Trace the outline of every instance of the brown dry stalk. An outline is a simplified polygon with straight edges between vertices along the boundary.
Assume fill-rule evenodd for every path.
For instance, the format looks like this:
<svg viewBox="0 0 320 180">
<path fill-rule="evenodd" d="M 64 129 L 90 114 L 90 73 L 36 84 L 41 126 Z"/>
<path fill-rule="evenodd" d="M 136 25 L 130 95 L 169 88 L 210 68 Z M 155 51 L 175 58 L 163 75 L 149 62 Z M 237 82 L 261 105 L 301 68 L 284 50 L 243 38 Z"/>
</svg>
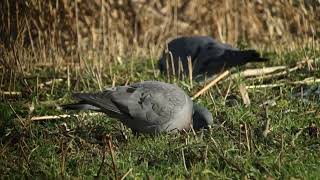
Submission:
<svg viewBox="0 0 320 180">
<path fill-rule="evenodd" d="M 175 65 L 172 52 L 170 51 L 168 51 L 168 52 L 170 59 L 169 58 L 171 65 L 170 63 L 172 72 L 173 77 L 174 77 L 176 73 L 175 72 Z M 168 69 L 167 70 L 168 72 Z"/>
<path fill-rule="evenodd" d="M 294 67 L 290 68 L 287 66 L 282 66 L 266 67 L 254 69 L 247 69 L 241 72 L 233 74 L 229 77 L 232 79 L 234 79 L 238 77 L 252 77 L 261 76 L 263 77 L 258 77 L 264 79 L 271 78 L 284 75 L 290 72 L 291 72 L 295 71 L 299 69 L 303 66 L 305 65 L 312 66 L 311 64 L 316 62 L 320 60 L 319 59 L 316 59 L 312 60 L 306 60 L 298 61 Z M 284 71 L 278 72 L 276 71 L 282 70 Z M 278 73 L 274 73 L 274 72 L 276 72 Z"/>
<path fill-rule="evenodd" d="M 246 86 L 247 89 L 251 89 L 264 88 L 271 88 L 276 87 L 283 86 L 286 84 L 284 83 L 276 83 L 274 84 L 268 84 L 256 85 L 252 85 Z"/>
<path fill-rule="evenodd" d="M 34 121 L 38 121 L 49 120 L 53 120 L 65 118 L 75 117 L 79 117 L 81 115 L 73 115 L 63 114 L 61 115 L 55 115 L 41 116 L 31 117 L 31 119 L 29 120 Z M 85 115 L 94 116 L 100 114 L 98 113 L 88 113 Z"/>
<path fill-rule="evenodd" d="M 250 105 L 250 100 L 246 86 L 244 83 L 242 83 L 239 85 L 239 89 L 243 102 L 246 106 Z"/>
<path fill-rule="evenodd" d="M 129 174 L 133 169 L 134 168 L 130 168 L 121 178 L 121 180 L 124 180 Z"/>
<path fill-rule="evenodd" d="M 196 99 L 198 97 L 205 92 L 214 85 L 224 78 L 230 74 L 230 72 L 231 71 L 227 70 L 218 76 L 205 86 L 192 97 L 192 100 Z"/>
<path fill-rule="evenodd" d="M 263 76 L 263 79 L 274 78 L 276 77 L 285 75 L 289 73 L 290 72 L 292 72 L 297 70 L 301 67 L 296 66 L 287 70 L 276 73 Z"/>
<path fill-rule="evenodd" d="M 184 148 L 181 148 L 182 158 L 184 168 L 187 174 L 188 173 L 189 173 L 188 169 L 187 168 L 186 161 L 184 153 Z"/>
<path fill-rule="evenodd" d="M 270 132 L 270 120 L 268 112 L 268 106 L 265 106 L 265 110 L 266 118 L 263 132 L 262 133 L 263 137 L 267 137 L 267 136 Z"/>
<path fill-rule="evenodd" d="M 250 141 L 251 142 L 249 138 L 249 132 L 250 134 L 249 129 L 249 128 L 247 124 L 248 123 L 244 123 L 245 131 L 246 138 L 247 146 L 248 151 L 251 152 L 251 146 L 250 143 L 251 145 Z"/>
<path fill-rule="evenodd" d="M 232 79 L 234 79 L 240 76 L 243 77 L 260 76 L 267 74 L 269 74 L 279 70 L 283 70 L 287 68 L 287 66 L 276 66 L 272 67 L 267 67 L 255 69 L 247 69 L 239 73 L 232 74 L 230 77 Z"/>
<path fill-rule="evenodd" d="M 115 161 L 115 157 L 113 149 L 112 141 L 112 137 L 113 136 L 109 135 L 106 137 L 108 142 L 107 141 L 110 152 L 112 160 L 112 169 L 114 173 L 115 179 L 119 179 L 117 177 L 116 165 Z"/>
<path fill-rule="evenodd" d="M 193 76 L 193 69 L 192 60 L 190 56 L 187 57 L 188 65 L 189 79 L 191 86 L 192 88 L 193 86 L 193 82 L 192 84 Z"/>
<path fill-rule="evenodd" d="M 53 84 L 61 82 L 65 81 L 64 80 L 60 78 L 56 79 L 53 79 L 43 83 L 38 84 L 38 87 L 42 88 L 47 85 L 47 86 L 52 85 L 53 87 Z"/>
<path fill-rule="evenodd" d="M 102 160 L 99 168 L 96 176 L 98 179 L 100 176 L 100 174 L 104 164 L 105 160 L 105 156 L 106 152 L 105 153 L 106 147 L 103 147 L 103 151 Z"/>
<path fill-rule="evenodd" d="M 270 84 L 254 85 L 246 86 L 247 89 L 266 88 L 268 88 L 284 86 L 286 85 L 286 83 L 278 83 L 276 84 Z M 292 84 L 296 85 L 303 84 L 308 84 L 319 83 L 320 81 L 320 79 L 315 79 L 314 77 L 310 77 L 305 79 L 301 81 L 299 81 L 289 82 L 288 84 Z"/>
<path fill-rule="evenodd" d="M 11 96 L 17 96 L 21 95 L 21 92 L 15 91 L 0 91 L 0 95 Z"/>
<path fill-rule="evenodd" d="M 103 152 L 102 156 L 102 160 L 96 176 L 96 178 L 99 178 L 101 173 L 101 171 L 104 165 L 105 161 L 107 147 L 106 146 L 108 139 L 108 138 L 109 137 L 105 136 L 103 149 L 102 154 Z"/>
</svg>

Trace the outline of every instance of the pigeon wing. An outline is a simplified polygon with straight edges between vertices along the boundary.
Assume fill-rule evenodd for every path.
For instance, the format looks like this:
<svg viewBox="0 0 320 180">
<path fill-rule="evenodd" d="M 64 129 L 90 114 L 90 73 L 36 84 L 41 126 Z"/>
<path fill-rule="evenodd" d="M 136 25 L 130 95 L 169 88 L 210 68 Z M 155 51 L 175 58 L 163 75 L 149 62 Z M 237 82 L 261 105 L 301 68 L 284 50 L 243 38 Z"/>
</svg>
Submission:
<svg viewBox="0 0 320 180">
<path fill-rule="evenodd" d="M 99 110 L 97 111 L 103 112 L 112 117 L 117 118 L 122 120 L 125 119 L 130 119 L 130 116 L 128 112 L 128 108 L 125 106 L 120 106 L 112 100 L 114 96 L 115 93 L 119 94 L 118 90 L 107 90 L 102 92 L 96 93 L 77 93 L 72 95 L 77 99 L 79 99 L 81 104 L 85 104 L 86 106 L 97 107 L 95 108 Z M 124 98 L 128 98 L 130 95 L 130 93 L 121 92 L 121 93 Z M 91 108 L 91 109 L 95 110 L 92 108 Z"/>
<path fill-rule="evenodd" d="M 118 96 L 112 100 L 119 106 L 126 103 L 129 113 L 133 120 L 126 122 L 129 127 L 138 131 L 143 132 L 148 132 L 152 133 L 164 131 L 170 131 L 172 128 L 172 126 L 175 122 L 175 116 L 180 113 L 184 106 L 186 102 L 186 98 L 185 94 L 182 90 L 178 89 L 174 85 L 170 85 L 160 82 L 146 81 L 142 83 L 133 84 L 131 87 L 135 89 L 135 90 L 128 99 L 123 99 L 123 96 Z"/>
</svg>

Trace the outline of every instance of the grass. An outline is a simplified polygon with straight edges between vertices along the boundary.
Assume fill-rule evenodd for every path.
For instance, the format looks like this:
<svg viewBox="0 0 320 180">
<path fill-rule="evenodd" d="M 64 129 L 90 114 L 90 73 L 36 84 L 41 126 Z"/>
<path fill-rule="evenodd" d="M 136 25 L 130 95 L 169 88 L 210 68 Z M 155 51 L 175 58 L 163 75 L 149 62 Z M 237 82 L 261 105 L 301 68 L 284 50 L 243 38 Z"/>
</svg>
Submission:
<svg viewBox="0 0 320 180">
<path fill-rule="evenodd" d="M 29 96 L 25 96 L 25 82 L 16 80 L 14 90 L 24 92 L 19 96 L 3 96 L 1 106 L 1 119 L 0 170 L 2 177 L 13 178 L 29 177 L 48 178 L 91 178 L 95 177 L 108 178 L 120 178 L 127 173 L 127 178 L 135 178 L 139 179 L 152 178 L 158 179 L 169 178 L 179 179 L 192 178 L 217 179 L 244 178 L 256 179 L 277 178 L 286 179 L 290 178 L 317 179 L 320 174 L 319 103 L 319 94 L 312 94 L 306 97 L 292 95 L 319 85 L 295 85 L 288 83 L 310 77 L 319 77 L 319 70 L 308 71 L 305 67 L 282 78 L 267 80 L 247 79 L 241 78 L 237 80 L 224 80 L 196 100 L 206 105 L 214 115 L 215 121 L 212 128 L 194 133 L 190 132 L 178 134 L 163 134 L 155 136 L 143 135 L 135 135 L 120 123 L 103 115 L 91 116 L 81 113 L 80 117 L 43 121 L 30 121 L 31 117 L 44 115 L 65 114 L 56 106 L 70 101 L 70 91 L 95 91 L 100 87 L 94 67 L 89 65 L 81 70 L 77 68 L 69 68 L 69 75 L 65 67 L 52 71 L 52 67 L 45 67 L 29 73 L 26 78 L 27 83 L 31 90 Z M 176 83 L 191 95 L 198 91 L 199 87 L 190 88 L 188 81 L 181 81 L 163 76 L 155 77 L 151 59 L 140 60 L 132 59 L 132 66 L 125 66 L 121 64 L 112 66 L 112 75 L 107 68 L 101 77 L 101 85 L 111 85 L 113 78 L 116 85 L 144 80 L 153 79 Z M 299 60 L 303 57 L 314 58 L 319 57 L 320 53 L 319 49 L 298 49 L 291 52 L 287 51 L 280 54 L 269 54 L 272 59 L 266 66 L 278 65 L 280 61 L 286 59 L 292 63 Z M 240 82 L 248 84 L 257 84 L 286 82 L 287 86 L 248 90 L 252 104 L 247 107 L 243 105 L 238 88 Z M 258 106 L 268 100 L 273 100 L 277 103 L 273 106 L 263 107 Z M 222 95 L 226 94 L 230 81 L 232 81 L 230 96 L 226 101 Z M 270 123 L 270 131 L 267 136 L 263 136 L 267 119 Z M 53 79 L 64 79 L 55 83 L 44 83 Z M 114 152 L 112 157 L 110 149 Z"/>
<path fill-rule="evenodd" d="M 208 107 L 215 119 L 212 128 L 194 133 L 164 134 L 155 136 L 145 135 L 136 135 L 116 120 L 103 115 L 91 116 L 81 111 L 80 116 L 51 120 L 31 121 L 32 117 L 66 114 L 57 106 L 70 102 L 72 92 L 88 92 L 99 91 L 105 86 L 120 85 L 147 80 L 156 80 L 175 83 L 185 90 L 191 97 L 202 88 L 194 82 L 192 87 L 188 80 L 181 80 L 157 74 L 157 60 L 165 41 L 177 35 L 194 34 L 209 34 L 221 41 L 225 41 L 244 49 L 256 48 L 272 60 L 264 64 L 250 64 L 239 69 L 282 65 L 295 66 L 296 62 L 307 59 L 315 60 L 320 58 L 319 39 L 319 4 L 315 1 L 287 1 L 279 2 L 275 0 L 255 1 L 246 0 L 236 3 L 232 0 L 207 2 L 189 1 L 180 2 L 128 1 L 67 1 L 54 0 L 47 2 L 37 0 L 7 1 L 0 2 L 3 8 L 0 12 L 0 53 L 0 177 L 4 179 L 39 178 L 54 179 L 71 178 L 91 179 L 95 178 L 110 179 L 120 179 L 124 177 L 131 179 L 318 179 L 320 175 L 320 107 L 319 83 L 303 84 L 292 83 L 311 77 L 320 79 L 319 61 L 311 71 L 305 66 L 284 76 L 272 78 L 251 78 L 225 79 L 195 100 Z M 279 87 L 248 89 L 251 105 L 245 106 L 242 101 L 238 86 L 242 83 L 248 85 L 274 84 L 285 83 Z M 269 106 L 260 106 L 266 102 L 270 102 Z"/>
</svg>

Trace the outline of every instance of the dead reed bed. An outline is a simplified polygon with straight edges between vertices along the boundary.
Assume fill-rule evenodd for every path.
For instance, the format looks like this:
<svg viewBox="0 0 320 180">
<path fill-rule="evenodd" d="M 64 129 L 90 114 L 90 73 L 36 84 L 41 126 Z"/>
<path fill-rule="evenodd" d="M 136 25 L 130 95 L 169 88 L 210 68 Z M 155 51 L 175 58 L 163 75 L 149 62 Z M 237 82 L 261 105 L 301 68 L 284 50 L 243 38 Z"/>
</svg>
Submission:
<svg viewBox="0 0 320 180">
<path fill-rule="evenodd" d="M 283 48 L 294 49 L 318 40 L 320 29 L 320 5 L 319 1 L 267 0 L 245 0 L 237 1 L 231 0 L 219 1 L 206 0 L 196 1 L 192 0 L 182 1 L 176 0 L 172 1 L 126 0 L 97 0 L 91 1 L 77 0 L 73 1 L 59 0 L 43 1 L 39 0 L 13 1 L 5 0 L 0 2 L 1 8 L 0 15 L 0 63 L 2 74 L 6 74 L 2 79 L 2 85 L 6 91 L 15 90 L 16 81 L 20 81 L 31 91 L 25 79 L 35 72 L 48 68 L 54 73 L 61 72 L 67 80 L 71 71 L 80 76 L 80 70 L 84 70 L 90 73 L 98 87 L 102 86 L 101 80 L 104 72 L 108 72 L 106 76 L 114 81 L 115 77 L 113 68 L 113 64 L 124 64 L 131 68 L 135 62 L 131 59 L 157 59 L 165 43 L 173 37 L 184 35 L 203 34 L 212 36 L 222 41 L 243 46 L 243 42 L 249 43 L 253 46 L 268 50 L 279 51 Z M 37 78 L 41 78 L 40 74 Z"/>
<path fill-rule="evenodd" d="M 197 1 L 192 0 L 182 1 L 176 0 L 172 1 L 126 0 L 97 0 L 91 1 L 77 0 L 73 1 L 59 0 L 42 1 L 38 0 L 16 1 L 3 0 L 1 4 L 2 8 L 0 12 L 2 26 L 0 36 L 2 47 L 11 47 L 16 44 L 31 47 L 35 52 L 35 48 L 59 49 L 64 52 L 87 50 L 101 50 L 110 58 L 139 52 L 147 55 L 149 50 L 155 48 L 156 53 L 159 53 L 158 46 L 162 46 L 169 39 L 175 36 L 193 34 L 207 34 L 226 42 L 235 43 L 242 40 L 249 42 L 271 42 L 275 40 L 297 41 L 299 39 L 307 39 L 319 36 L 320 28 L 320 5 L 318 1 L 266 0 L 262 1 L 256 0 L 244 0 L 240 1 L 228 0 L 224 1 L 220 0 L 216 1 L 207 0 Z"/>
</svg>

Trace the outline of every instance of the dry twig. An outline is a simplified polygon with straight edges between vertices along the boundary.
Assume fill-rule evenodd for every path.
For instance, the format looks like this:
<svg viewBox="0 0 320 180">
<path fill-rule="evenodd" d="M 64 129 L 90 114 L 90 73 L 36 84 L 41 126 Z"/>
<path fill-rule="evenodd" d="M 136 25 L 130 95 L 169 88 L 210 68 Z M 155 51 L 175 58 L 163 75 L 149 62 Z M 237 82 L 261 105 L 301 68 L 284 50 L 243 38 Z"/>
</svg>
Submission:
<svg viewBox="0 0 320 180">
<path fill-rule="evenodd" d="M 239 85 L 239 89 L 243 102 L 246 106 L 250 105 L 250 99 L 248 94 L 247 89 L 244 83 L 242 83 Z"/>
<path fill-rule="evenodd" d="M 75 117 L 79 117 L 81 115 L 75 115 L 61 114 L 63 115 L 59 115 L 45 116 L 41 116 L 31 117 L 31 119 L 29 120 L 34 121 L 50 120 L 53 120 L 65 118 Z M 87 115 L 92 116 L 98 115 L 100 113 L 87 113 Z"/>
<path fill-rule="evenodd" d="M 15 91 L 0 91 L 1 96 L 2 95 L 9 96 L 17 96 L 21 95 L 21 92 Z"/>
<path fill-rule="evenodd" d="M 276 84 L 270 84 L 254 85 L 246 86 L 247 89 L 251 89 L 264 88 L 268 88 L 284 86 L 287 84 L 285 83 L 278 83 Z M 310 77 L 305 79 L 301 81 L 299 81 L 289 82 L 288 84 L 300 85 L 301 84 L 305 84 L 309 85 L 307 84 L 319 83 L 320 81 L 320 79 L 315 79 L 314 77 Z"/>
<path fill-rule="evenodd" d="M 210 88 L 217 83 L 222 79 L 230 74 L 230 71 L 228 70 L 224 72 L 211 81 L 210 83 L 205 86 L 192 97 L 192 100 L 198 97 L 205 92 Z"/>
<path fill-rule="evenodd" d="M 287 68 L 287 66 L 275 66 L 273 67 L 267 67 L 255 69 L 247 69 L 243 71 L 238 73 L 232 74 L 230 78 L 233 79 L 234 79 L 240 76 L 243 77 L 261 76 L 263 75 L 272 73 L 279 70 L 283 70 Z"/>
<path fill-rule="evenodd" d="M 121 178 L 121 180 L 124 180 L 129 174 L 133 169 L 134 168 L 130 168 Z"/>
<path fill-rule="evenodd" d="M 113 149 L 112 141 L 112 137 L 113 136 L 109 135 L 106 137 L 108 142 L 107 141 L 110 152 L 112 160 L 112 169 L 114 173 L 115 179 L 119 179 L 117 177 L 116 165 L 115 161 L 115 157 Z"/>
</svg>

